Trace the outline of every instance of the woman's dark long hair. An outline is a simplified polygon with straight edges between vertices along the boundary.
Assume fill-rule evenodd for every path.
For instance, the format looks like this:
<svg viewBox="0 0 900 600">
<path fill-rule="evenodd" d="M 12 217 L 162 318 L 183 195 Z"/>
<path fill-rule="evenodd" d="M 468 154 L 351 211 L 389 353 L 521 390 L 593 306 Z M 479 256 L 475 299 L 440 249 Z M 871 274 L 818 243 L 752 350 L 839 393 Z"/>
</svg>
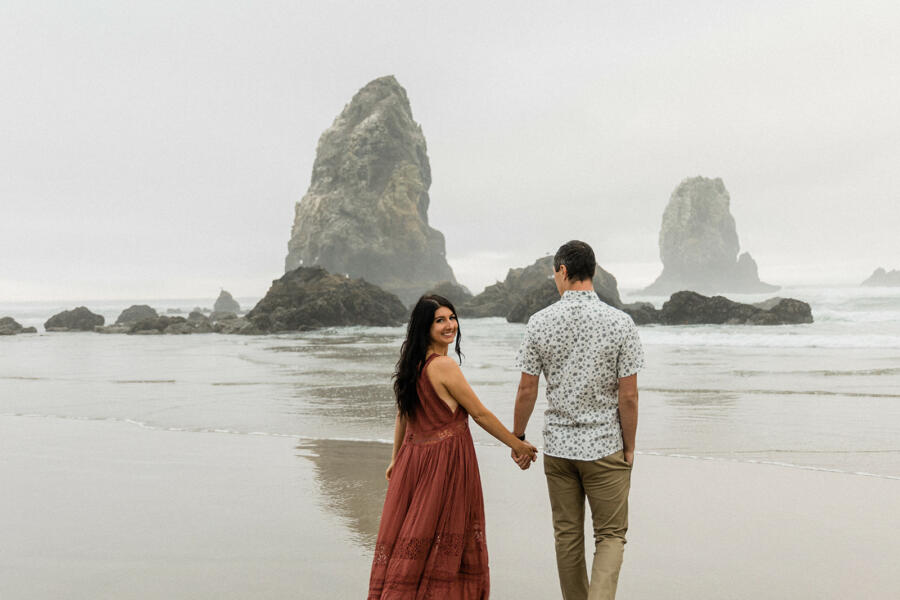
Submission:
<svg viewBox="0 0 900 600">
<path fill-rule="evenodd" d="M 416 383 L 426 360 L 426 355 L 430 342 L 430 330 L 434 321 L 434 315 L 439 307 L 448 307 L 455 316 L 457 311 L 450 301 L 442 296 L 434 294 L 421 296 L 413 308 L 408 325 L 406 338 L 402 345 L 400 355 L 393 377 L 393 384 L 399 413 L 407 417 L 413 416 L 419 403 L 416 387 Z M 461 334 L 457 321 L 457 332 L 455 344 L 455 351 L 461 362 L 463 356 L 460 349 Z"/>
</svg>

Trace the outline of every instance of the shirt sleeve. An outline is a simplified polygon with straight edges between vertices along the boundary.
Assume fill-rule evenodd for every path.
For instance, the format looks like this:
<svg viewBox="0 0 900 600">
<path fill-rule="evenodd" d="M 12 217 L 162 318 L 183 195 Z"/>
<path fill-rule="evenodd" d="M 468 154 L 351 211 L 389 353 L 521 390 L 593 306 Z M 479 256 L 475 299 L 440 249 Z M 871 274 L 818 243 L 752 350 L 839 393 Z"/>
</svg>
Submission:
<svg viewBox="0 0 900 600">
<path fill-rule="evenodd" d="M 636 373 L 644 366 L 644 356 L 641 342 L 639 336 L 637 328 L 632 319 L 628 319 L 622 344 L 619 353 L 617 361 L 617 377 L 622 378 L 627 377 Z"/>
<path fill-rule="evenodd" d="M 528 322 L 523 340 L 519 348 L 516 358 L 516 368 L 530 375 L 540 375 L 543 364 L 538 347 L 536 331 L 531 321 Z"/>
</svg>

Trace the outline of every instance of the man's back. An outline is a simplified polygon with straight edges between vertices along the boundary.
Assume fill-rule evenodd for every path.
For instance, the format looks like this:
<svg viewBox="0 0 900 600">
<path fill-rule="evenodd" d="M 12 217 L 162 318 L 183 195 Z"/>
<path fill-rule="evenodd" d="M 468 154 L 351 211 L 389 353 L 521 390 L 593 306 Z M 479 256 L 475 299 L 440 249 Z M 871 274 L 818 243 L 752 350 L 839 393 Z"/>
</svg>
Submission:
<svg viewBox="0 0 900 600">
<path fill-rule="evenodd" d="M 516 363 L 523 372 L 538 376 L 542 371 L 547 381 L 548 408 L 545 414 L 544 436 L 545 453 L 551 456 L 581 460 L 595 460 L 622 450 L 623 444 L 618 412 L 618 379 L 635 373 L 642 367 L 643 357 L 636 326 L 628 315 L 601 302 L 594 291 L 565 291 L 560 301 L 531 316 Z"/>
</svg>

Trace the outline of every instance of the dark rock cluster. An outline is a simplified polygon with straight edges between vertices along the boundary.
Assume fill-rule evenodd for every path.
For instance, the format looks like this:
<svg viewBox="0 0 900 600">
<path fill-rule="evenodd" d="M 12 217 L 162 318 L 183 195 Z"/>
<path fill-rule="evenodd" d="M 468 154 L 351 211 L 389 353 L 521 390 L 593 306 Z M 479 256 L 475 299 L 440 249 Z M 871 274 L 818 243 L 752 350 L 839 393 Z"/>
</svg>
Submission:
<svg viewBox="0 0 900 600">
<path fill-rule="evenodd" d="M 96 327 L 103 326 L 105 320 L 103 316 L 95 314 L 85 307 L 81 306 L 71 310 L 64 311 L 53 316 L 45 322 L 44 327 L 47 332 L 93 331 Z"/>
<path fill-rule="evenodd" d="M 629 304 L 626 311 L 637 324 L 688 325 L 701 324 L 757 325 L 805 324 L 814 322 L 809 304 L 795 299 L 777 298 L 755 305 L 739 303 L 720 296 L 709 297 L 690 291 L 681 291 L 674 294 L 663 305 L 660 311 L 648 303 Z"/>
<path fill-rule="evenodd" d="M 35 333 L 38 331 L 33 327 L 23 327 L 11 317 L 0 317 L 0 336 L 13 335 L 25 333 Z"/>
<path fill-rule="evenodd" d="M 407 316 L 407 309 L 397 297 L 364 280 L 331 274 L 321 267 L 298 267 L 274 282 L 265 296 L 245 317 L 259 331 L 264 333 L 288 331 L 299 331 L 322 327 L 355 325 L 378 326 L 398 325 L 404 322 Z"/>
<path fill-rule="evenodd" d="M 115 325 L 121 325 L 132 324 L 145 319 L 155 318 L 159 316 L 156 310 L 147 305 L 133 305 L 121 312 L 116 320 Z"/>
<path fill-rule="evenodd" d="M 553 279 L 553 256 L 545 256 L 527 267 L 509 270 L 504 281 L 487 287 L 483 292 L 457 308 L 462 317 L 503 317 L 512 322 L 526 322 L 531 315 L 555 302 L 560 297 Z M 615 277 L 598 266 L 593 280 L 594 288 L 601 300 L 615 307 L 622 307 Z"/>
</svg>

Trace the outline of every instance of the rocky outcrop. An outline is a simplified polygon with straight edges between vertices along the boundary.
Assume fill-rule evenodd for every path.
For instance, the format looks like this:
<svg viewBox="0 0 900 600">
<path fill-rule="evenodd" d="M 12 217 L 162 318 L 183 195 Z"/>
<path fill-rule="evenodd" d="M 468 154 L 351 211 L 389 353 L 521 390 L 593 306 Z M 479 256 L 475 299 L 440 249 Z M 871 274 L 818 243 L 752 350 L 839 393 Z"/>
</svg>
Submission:
<svg viewBox="0 0 900 600">
<path fill-rule="evenodd" d="M 637 302 L 623 305 L 621 309 L 630 316 L 636 325 L 640 325 L 655 324 L 660 322 L 660 311 L 654 307 L 653 303 L 645 302 Z"/>
<path fill-rule="evenodd" d="M 407 310 L 397 297 L 366 281 L 329 273 L 321 267 L 298 267 L 273 282 L 265 297 L 245 316 L 260 332 L 298 331 L 330 326 L 345 326 L 352 325 L 382 326 L 402 324 L 407 316 Z"/>
<path fill-rule="evenodd" d="M 13 335 L 24 333 L 35 333 L 38 331 L 33 327 L 23 327 L 11 317 L 6 317 L 0 318 L 0 336 Z"/>
<path fill-rule="evenodd" d="M 419 125 L 414 121 L 406 92 L 392 75 L 374 80 L 359 91 L 320 138 L 309 189 L 297 206 L 285 264 L 286 273 L 300 266 L 321 266 L 330 272 L 365 279 L 398 296 L 407 304 L 414 302 L 422 293 L 442 281 L 456 282 L 453 273 L 445 258 L 445 243 L 443 235 L 428 225 L 429 191 L 431 175 L 425 140 Z"/>
<path fill-rule="evenodd" d="M 462 285 L 449 281 L 444 281 L 436 285 L 427 291 L 426 294 L 434 294 L 439 295 L 449 300 L 457 308 L 474 298 L 469 289 Z"/>
<path fill-rule="evenodd" d="M 187 319 L 183 317 L 160 316 L 153 318 L 148 318 L 125 327 L 119 326 L 114 326 L 106 328 L 100 328 L 96 330 L 105 333 L 126 333 L 134 335 L 177 335 L 211 333 L 238 334 L 255 334 L 260 332 L 247 320 L 238 317 L 232 313 L 219 313 L 219 317 L 209 318 L 199 312 L 192 312 Z"/>
<path fill-rule="evenodd" d="M 555 302 L 560 297 L 553 280 L 553 256 L 548 256 L 540 259 L 528 267 L 509 270 L 505 280 L 488 287 L 480 294 L 458 308 L 461 318 L 484 317 L 504 317 L 511 322 L 526 322 L 531 315 Z M 593 281 L 595 290 L 602 301 L 615 307 L 621 307 L 622 303 L 618 292 L 616 278 L 598 265 Z"/>
<path fill-rule="evenodd" d="M 44 327 L 47 332 L 93 331 L 97 327 L 103 325 L 105 321 L 104 317 L 93 313 L 85 307 L 81 306 L 69 311 L 64 311 L 55 315 L 45 322 Z"/>
<path fill-rule="evenodd" d="M 121 312 L 114 324 L 119 325 L 135 323 L 142 320 L 155 318 L 159 316 L 156 310 L 147 305 L 133 305 Z"/>
<path fill-rule="evenodd" d="M 220 294 L 215 302 L 213 309 L 213 312 L 224 313 L 234 313 L 236 314 L 240 312 L 240 304 L 234 299 L 230 293 L 221 289 Z"/>
<path fill-rule="evenodd" d="M 892 287 L 896 286 L 900 286 L 900 270 L 895 270 L 887 271 L 883 268 L 877 268 L 870 277 L 863 281 L 861 285 L 866 286 Z"/>
<path fill-rule="evenodd" d="M 780 298 L 774 303 L 765 303 L 770 306 L 767 310 L 754 305 L 738 303 L 721 296 L 708 297 L 691 291 L 681 291 L 672 295 L 659 312 L 659 323 L 667 325 L 718 324 L 775 325 L 813 323 L 810 305 L 799 300 Z"/>
<path fill-rule="evenodd" d="M 734 219 L 730 212 L 730 197 L 721 179 L 696 177 L 683 180 L 672 194 L 664 213 L 659 237 L 660 257 L 664 266 L 662 274 L 643 293 L 664 295 L 687 289 L 710 293 L 728 292 L 737 293 L 751 293 L 773 291 L 780 288 L 759 281 L 757 264 L 748 253 L 738 254 L 740 248 Z"/>
</svg>

